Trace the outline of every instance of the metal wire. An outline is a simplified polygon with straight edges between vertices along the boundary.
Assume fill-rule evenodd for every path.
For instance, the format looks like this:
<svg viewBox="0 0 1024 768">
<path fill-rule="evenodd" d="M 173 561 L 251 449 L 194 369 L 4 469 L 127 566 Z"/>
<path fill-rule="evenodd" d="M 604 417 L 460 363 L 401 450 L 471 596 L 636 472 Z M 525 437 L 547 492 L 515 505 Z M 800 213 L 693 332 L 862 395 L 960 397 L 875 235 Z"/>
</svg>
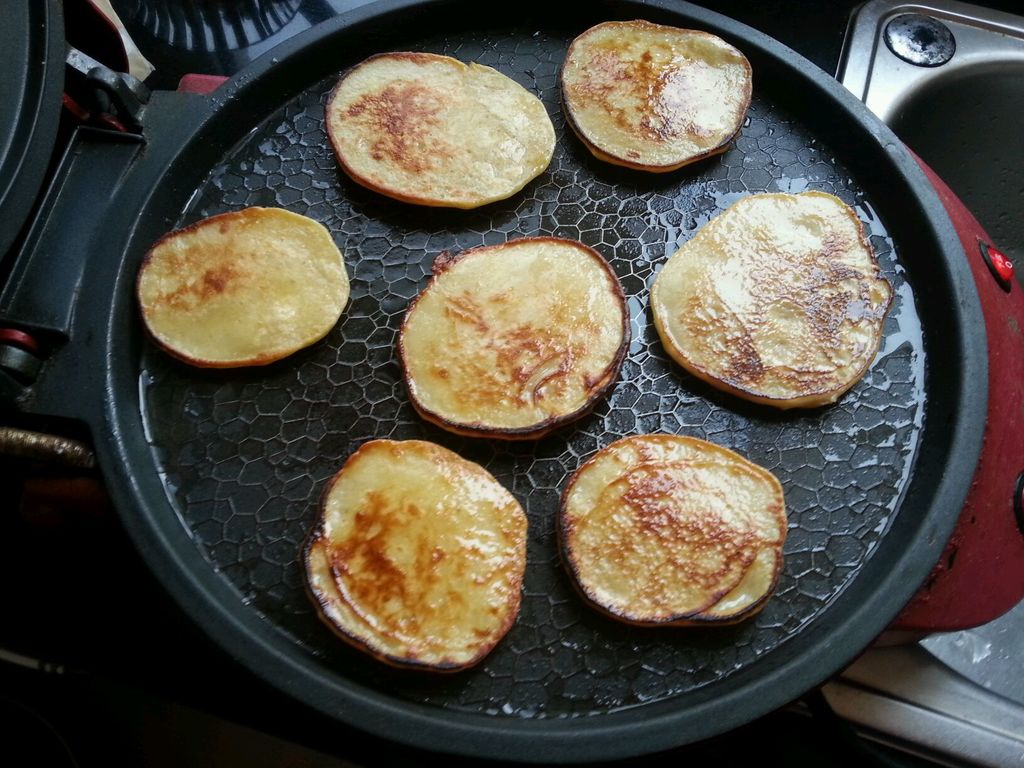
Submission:
<svg viewBox="0 0 1024 768">
<path fill-rule="evenodd" d="M 86 444 L 76 440 L 59 436 L 8 427 L 0 427 L 0 454 L 13 457 L 83 469 L 90 469 L 96 466 L 95 454 Z"/>
</svg>

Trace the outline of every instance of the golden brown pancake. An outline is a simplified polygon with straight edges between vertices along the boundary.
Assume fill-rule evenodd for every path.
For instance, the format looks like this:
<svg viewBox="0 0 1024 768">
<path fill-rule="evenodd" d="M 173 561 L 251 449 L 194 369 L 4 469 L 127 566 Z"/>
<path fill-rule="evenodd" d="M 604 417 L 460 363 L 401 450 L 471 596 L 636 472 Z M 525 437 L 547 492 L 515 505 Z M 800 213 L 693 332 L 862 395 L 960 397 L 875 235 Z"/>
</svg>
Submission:
<svg viewBox="0 0 1024 768">
<path fill-rule="evenodd" d="M 797 194 L 763 194 L 744 197 L 700 230 L 669 259 L 654 282 L 651 294 L 652 315 L 666 350 L 684 369 L 714 386 L 748 400 L 785 408 L 818 406 L 834 402 L 863 376 L 878 350 L 893 291 L 882 275 L 856 213 L 835 196 L 816 191 Z"/>
<path fill-rule="evenodd" d="M 326 108 L 327 131 L 340 165 L 356 182 L 383 194 L 409 203 L 470 209 L 512 196 L 548 167 L 554 150 L 554 129 L 541 100 L 514 81 L 492 68 L 435 54 L 402 52 L 374 55 L 342 76 Z"/>
<path fill-rule="evenodd" d="M 518 613 L 526 558 L 526 517 L 516 499 L 481 467 L 431 442 L 375 440 L 364 444 L 350 457 L 324 493 L 320 520 L 306 545 L 305 562 L 309 589 L 325 622 L 350 644 L 392 665 L 438 671 L 453 671 L 477 664 L 511 628 Z"/>
<path fill-rule="evenodd" d="M 639 20 L 627 22 L 605 22 L 585 31 L 571 43 L 561 74 L 563 105 L 570 126 L 595 157 L 607 162 L 653 172 L 667 172 L 725 150 L 741 127 L 750 103 L 752 88 L 751 66 L 741 52 L 710 33 L 659 25 Z"/>
<path fill-rule="evenodd" d="M 326 229 L 312 219 L 280 209 L 254 207 L 211 217 L 162 237 L 145 256 L 137 280 L 136 290 L 144 323 L 154 341 L 170 354 L 195 366 L 220 368 L 268 364 L 320 340 L 334 327 L 349 297 L 349 284 L 342 255 Z"/>
<path fill-rule="evenodd" d="M 696 438 L 659 434 L 625 437 L 597 453 L 574 474 L 563 494 L 559 530 L 563 559 L 587 602 L 614 618 L 634 624 L 677 626 L 698 623 L 731 623 L 755 614 L 769 597 L 781 568 L 786 519 L 782 487 L 771 473 L 731 451 Z"/>
<path fill-rule="evenodd" d="M 472 249 L 454 257 L 444 254 L 435 261 L 433 279 L 411 305 L 399 334 L 399 351 L 412 403 L 423 418 L 454 433 L 510 439 L 535 438 L 584 415 L 613 383 L 622 364 L 629 339 L 628 313 L 620 284 L 606 261 L 595 251 L 575 241 L 552 238 L 525 238 L 494 246 Z"/>
<path fill-rule="evenodd" d="M 691 617 L 684 623 L 693 625 L 706 624 L 732 624 L 746 619 L 760 611 L 771 596 L 773 592 L 781 570 L 782 558 L 781 546 L 771 545 L 761 549 L 737 586 L 711 607 Z"/>
</svg>

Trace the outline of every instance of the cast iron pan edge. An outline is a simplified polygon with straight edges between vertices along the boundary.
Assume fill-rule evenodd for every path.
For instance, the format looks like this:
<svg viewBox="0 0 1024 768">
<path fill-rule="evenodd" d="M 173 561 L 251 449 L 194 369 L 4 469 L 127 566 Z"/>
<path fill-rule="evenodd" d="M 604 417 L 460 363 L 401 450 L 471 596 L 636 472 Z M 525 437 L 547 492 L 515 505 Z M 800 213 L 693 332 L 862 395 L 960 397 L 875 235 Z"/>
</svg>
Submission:
<svg viewBox="0 0 1024 768">
<path fill-rule="evenodd" d="M 55 143 L 60 115 L 64 68 L 64 23 L 62 7 L 56 0 L 37 0 L 24 5 L 14 4 L 7 11 L 12 14 L 0 27 L 0 44 L 4 45 L 5 61 L 11 65 L 0 84 L 5 113 L 0 117 L 0 260 L 15 240 L 39 194 Z M 20 37 L 28 29 L 27 39 Z"/>
<path fill-rule="evenodd" d="M 937 249 L 933 272 L 956 299 L 949 327 L 929 331 L 963 361 L 950 375 L 953 391 L 948 423 L 928 426 L 949 435 L 946 467 L 930 468 L 925 478 L 916 471 L 912 486 L 932 490 L 933 503 L 919 512 L 924 522 L 899 514 L 893 527 L 919 525 L 926 534 L 908 544 L 888 534 L 873 557 L 886 557 L 893 567 L 878 580 L 855 579 L 818 621 L 801 630 L 801 648 L 786 642 L 775 653 L 775 667 L 767 671 L 756 665 L 732 675 L 730 692 L 712 699 L 706 697 L 683 709 L 671 700 L 590 718 L 522 720 L 465 714 L 395 700 L 361 685 L 333 680 L 325 667 L 297 659 L 288 639 L 239 602 L 237 593 L 210 568 L 164 499 L 163 487 L 154 473 L 139 472 L 150 452 L 141 423 L 136 361 L 141 343 L 132 291 L 134 265 L 126 263 L 119 268 L 103 346 L 106 396 L 103 423 L 92 424 L 107 481 L 126 526 L 147 561 L 171 593 L 212 638 L 252 670 L 302 702 L 384 738 L 419 747 L 482 757 L 536 761 L 595 761 L 653 752 L 721 733 L 783 705 L 842 668 L 888 624 L 930 571 L 955 523 L 979 454 L 987 400 L 987 353 L 977 295 L 953 229 L 930 185 L 894 135 L 838 84 L 797 54 L 755 31 L 716 14 L 680 3 L 663 0 L 645 3 L 608 3 L 608 18 L 654 16 L 659 21 L 680 13 L 693 23 L 739 42 L 747 52 L 774 59 L 814 99 L 838 103 L 852 126 L 876 141 L 874 161 L 885 171 L 894 195 L 904 196 L 928 223 L 922 235 Z M 197 120 L 193 136 L 217 116 L 216 106 L 252 96 L 251 90 L 276 82 L 263 76 L 275 66 L 282 70 L 308 47 L 358 23 L 391 15 L 456 4 L 415 0 L 388 0 L 347 13 L 280 46 L 232 79 L 214 97 L 213 106 Z M 123 232 L 130 234 L 138 224 L 122 209 Z M 145 210 L 149 200 L 124 207 Z M 976 378 L 969 384 L 959 372 L 969 372 Z"/>
</svg>

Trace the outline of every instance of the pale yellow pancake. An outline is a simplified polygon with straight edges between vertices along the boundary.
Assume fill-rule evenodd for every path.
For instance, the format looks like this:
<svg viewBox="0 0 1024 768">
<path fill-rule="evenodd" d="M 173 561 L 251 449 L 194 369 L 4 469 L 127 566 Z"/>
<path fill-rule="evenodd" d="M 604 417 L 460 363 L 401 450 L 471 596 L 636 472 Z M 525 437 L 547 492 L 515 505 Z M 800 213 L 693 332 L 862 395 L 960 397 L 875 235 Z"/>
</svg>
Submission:
<svg viewBox="0 0 1024 768">
<path fill-rule="evenodd" d="M 220 368 L 259 365 L 274 362 L 318 341 L 334 327 L 349 297 L 349 284 L 342 255 L 326 229 L 312 219 L 280 209 L 255 207 L 211 217 L 162 237 L 146 255 L 137 278 L 136 291 L 144 323 L 154 341 L 170 354 L 194 366 Z"/>
<path fill-rule="evenodd" d="M 625 437 L 597 453 L 574 474 L 564 492 L 558 527 L 564 562 L 588 602 L 614 618 L 634 624 L 676 626 L 699 623 L 731 623 L 755 614 L 772 592 L 779 573 L 787 525 L 782 487 L 771 473 L 731 451 L 696 438 L 659 434 Z"/>
<path fill-rule="evenodd" d="M 430 53 L 395 52 L 372 56 L 345 74 L 332 93 L 326 109 L 327 132 L 341 166 L 355 181 L 380 193 L 407 202 L 430 206 L 473 208 L 512 196 L 547 168 L 552 157 L 555 139 L 553 127 L 541 100 L 511 79 L 489 67 Z"/>
<path fill-rule="evenodd" d="M 629 339 L 629 319 L 621 286 L 608 264 L 597 252 L 575 241 L 552 238 L 524 238 L 496 246 L 473 249 L 454 256 L 444 254 L 435 262 L 432 280 L 410 307 L 399 334 L 399 351 L 412 404 L 425 419 L 455 433 L 510 439 L 535 438 L 584 415 L 613 383 L 622 364 Z"/>
<path fill-rule="evenodd" d="M 391 665 L 441 671 L 453 671 L 477 664 L 507 633 L 518 614 L 526 556 L 527 519 L 516 499 L 480 466 L 430 442 L 375 440 L 360 446 L 331 482 L 323 498 L 320 521 L 306 545 L 305 562 L 308 585 L 324 621 L 348 643 Z"/>
<path fill-rule="evenodd" d="M 654 24 L 641 20 L 603 23 L 588 30 L 572 41 L 561 74 L 563 105 L 570 126 L 595 157 L 611 163 L 653 172 L 667 172 L 725 150 L 741 127 L 749 107 L 752 90 L 751 66 L 743 54 L 720 38 L 709 33 Z"/>
<path fill-rule="evenodd" d="M 773 593 L 781 570 L 782 560 L 781 546 L 770 545 L 761 549 L 737 586 L 711 607 L 700 612 L 681 624 L 732 624 L 746 619 L 760 611 Z"/>
<path fill-rule="evenodd" d="M 763 194 L 744 197 L 700 230 L 669 259 L 656 278 L 650 296 L 655 325 L 670 356 L 693 375 L 742 398 L 783 408 L 814 407 L 834 402 L 863 376 L 877 353 L 893 291 L 883 277 L 856 213 L 838 198 L 818 191 L 798 194 Z"/>
</svg>

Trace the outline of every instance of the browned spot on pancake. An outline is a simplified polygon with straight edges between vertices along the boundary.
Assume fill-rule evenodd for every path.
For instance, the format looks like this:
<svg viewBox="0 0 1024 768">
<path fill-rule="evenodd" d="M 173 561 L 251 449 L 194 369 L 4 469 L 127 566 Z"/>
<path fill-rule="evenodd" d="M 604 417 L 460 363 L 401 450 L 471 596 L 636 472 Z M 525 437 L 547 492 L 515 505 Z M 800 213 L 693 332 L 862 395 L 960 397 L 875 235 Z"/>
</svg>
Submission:
<svg viewBox="0 0 1024 768">
<path fill-rule="evenodd" d="M 423 517 L 424 511 L 414 504 L 408 503 L 400 507 L 392 506 L 384 493 L 372 492 L 366 494 L 363 506 L 355 515 L 356 534 L 336 543 L 329 551 L 330 561 L 341 593 L 352 609 L 380 631 L 392 632 L 401 636 L 418 633 L 422 626 L 422 617 L 430 616 L 432 622 L 438 620 L 438 611 L 449 614 L 455 623 L 454 613 L 465 600 L 457 589 L 446 589 L 444 606 L 434 606 L 430 594 L 437 586 L 439 577 L 434 568 L 448 554 L 428 536 L 421 536 L 410 542 L 413 552 L 412 562 L 406 569 L 393 560 L 388 552 L 388 541 L 409 539 L 408 524 L 411 519 Z"/>
<path fill-rule="evenodd" d="M 463 257 L 463 253 L 454 254 L 446 249 L 438 255 L 433 262 L 432 267 L 432 272 L 435 277 L 460 261 Z"/>
<path fill-rule="evenodd" d="M 508 396 L 528 404 L 535 404 L 543 400 L 552 386 L 569 386 L 568 377 L 583 351 L 575 348 L 562 337 L 557 329 L 558 323 L 552 321 L 553 328 L 538 328 L 528 325 L 518 326 L 493 338 L 486 337 L 491 329 L 471 300 L 462 297 L 459 301 L 446 305 L 445 312 L 465 323 L 470 323 L 484 334 L 481 343 L 484 348 L 494 353 L 493 366 L 472 365 L 472 374 L 464 379 L 460 397 L 477 406 L 493 404 L 500 398 Z"/>
<path fill-rule="evenodd" d="M 663 579 L 667 573 L 692 588 L 714 591 L 722 586 L 722 579 L 741 562 L 751 560 L 751 533 L 733 526 L 712 508 L 690 509 L 685 506 L 691 493 L 697 496 L 706 491 L 694 475 L 665 468 L 650 467 L 625 479 L 627 485 L 620 498 L 631 514 L 631 525 L 617 534 L 604 550 L 604 555 L 614 562 L 631 568 L 642 564 L 643 581 L 636 584 L 637 595 L 652 605 L 667 606 L 673 597 L 667 593 Z M 657 542 L 657 562 L 651 560 L 650 542 Z"/>
<path fill-rule="evenodd" d="M 733 381 L 753 383 L 761 380 L 765 374 L 765 366 L 748 330 L 744 329 L 739 333 L 733 334 L 730 339 L 730 346 L 733 351 L 727 371 L 727 376 Z"/>
<path fill-rule="evenodd" d="M 629 94 L 637 99 L 642 98 L 644 93 L 642 85 L 643 74 L 639 71 L 640 65 L 635 61 L 622 58 L 627 52 L 626 47 L 613 41 L 605 41 L 593 51 L 592 55 L 583 66 L 587 76 L 571 86 L 573 97 L 580 102 L 594 104 L 610 116 L 621 129 L 632 132 L 637 128 L 629 118 L 628 109 L 611 105 L 609 98 L 613 92 L 620 91 L 624 85 Z"/>
<path fill-rule="evenodd" d="M 742 318 L 733 313 L 711 288 L 709 294 L 692 296 L 680 310 L 677 322 L 693 329 L 693 339 L 707 357 L 721 356 L 725 363 L 724 378 L 731 384 L 745 385 L 759 381 L 765 374 L 765 367 L 750 332 L 750 326 L 761 322 L 764 309 L 759 307 Z"/>
<path fill-rule="evenodd" d="M 632 55 L 629 46 L 610 39 L 597 45 L 584 67 L 587 76 L 570 88 L 575 98 L 599 106 L 621 129 L 654 141 L 663 141 L 684 134 L 701 136 L 710 135 L 710 131 L 694 122 L 690 104 L 694 87 L 694 73 L 690 68 L 707 67 L 705 62 L 687 62 L 683 65 L 658 66 L 650 49 L 643 51 L 639 58 L 625 58 Z M 630 110 L 610 104 L 609 95 L 624 92 L 639 114 L 639 121 L 631 117 Z M 631 158 L 640 158 L 639 152 L 632 150 L 626 154 Z"/>
<path fill-rule="evenodd" d="M 571 87 L 572 94 L 589 101 L 601 101 L 615 88 L 615 83 L 630 80 L 630 71 L 627 62 L 623 60 L 617 52 L 621 47 L 608 46 L 604 49 L 596 49 L 584 67 L 589 77 L 574 83 Z"/>
<path fill-rule="evenodd" d="M 684 489 L 678 477 L 671 473 L 662 471 L 646 472 L 638 477 L 631 478 L 628 488 L 621 498 L 637 512 L 636 520 L 640 528 L 656 533 L 665 531 L 672 524 L 672 499 Z"/>
<path fill-rule="evenodd" d="M 549 329 L 541 329 L 528 326 L 520 326 L 501 336 L 492 346 L 497 349 L 498 367 L 510 381 L 518 386 L 518 398 L 525 402 L 532 403 L 543 398 L 543 389 L 551 382 L 565 377 L 572 368 L 578 352 Z M 557 322 L 552 319 L 552 324 L 558 326 Z"/>
<path fill-rule="evenodd" d="M 168 293 L 157 296 L 152 303 L 155 306 L 165 305 L 176 309 L 188 309 L 221 294 L 227 293 L 230 288 L 235 285 L 242 274 L 230 264 L 225 263 L 207 269 L 199 279 L 181 285 Z"/>
<path fill-rule="evenodd" d="M 807 292 L 805 296 L 807 315 L 810 321 L 812 332 L 823 350 L 836 350 L 840 345 L 840 332 L 842 323 L 847 319 L 849 304 L 854 297 L 845 292 L 821 293 Z"/>
<path fill-rule="evenodd" d="M 871 280 L 855 269 L 836 259 L 850 248 L 850 240 L 835 231 L 824 234 L 820 251 L 810 257 L 799 271 L 803 274 L 776 278 L 787 287 L 777 288 L 773 301 L 787 300 L 802 308 L 809 323 L 810 329 L 823 354 L 834 362 L 840 350 L 844 323 L 876 318 L 878 312 L 866 313 L 863 308 L 871 305 Z M 814 383 L 823 377 L 815 371 L 793 371 L 797 375 L 786 378 Z M 758 304 L 760 312 L 766 311 L 765 301 Z"/>
<path fill-rule="evenodd" d="M 551 338 L 538 329 L 527 326 L 519 326 L 502 335 L 490 346 L 497 350 L 497 357 L 500 367 L 509 373 L 510 379 L 521 384 L 529 379 L 539 363 L 550 358 L 556 350 Z"/>
<path fill-rule="evenodd" d="M 202 278 L 202 285 L 200 292 L 202 296 L 207 297 L 217 294 L 224 293 L 232 281 L 238 274 L 236 270 L 229 264 L 223 264 L 216 267 L 205 271 Z"/>
<path fill-rule="evenodd" d="M 830 231 L 823 236 L 822 241 L 821 256 L 825 261 L 830 262 L 849 248 L 850 244 L 849 239 L 839 233 L 834 231 Z M 844 271 L 850 274 L 855 275 L 860 274 L 840 263 L 831 263 L 830 268 L 837 271 Z"/>
<path fill-rule="evenodd" d="M 420 83 L 410 82 L 390 84 L 380 92 L 363 95 L 344 111 L 345 118 L 362 120 L 376 138 L 369 150 L 373 160 L 393 162 L 410 173 L 420 173 L 434 167 L 438 158 L 451 156 L 451 149 L 431 136 L 431 128 L 441 123 L 438 115 L 447 102 L 443 94 Z"/>
<path fill-rule="evenodd" d="M 482 309 L 474 299 L 465 293 L 455 296 L 449 297 L 444 308 L 445 314 L 455 321 L 470 325 L 485 334 L 490 330 L 489 326 L 484 318 Z"/>
</svg>

